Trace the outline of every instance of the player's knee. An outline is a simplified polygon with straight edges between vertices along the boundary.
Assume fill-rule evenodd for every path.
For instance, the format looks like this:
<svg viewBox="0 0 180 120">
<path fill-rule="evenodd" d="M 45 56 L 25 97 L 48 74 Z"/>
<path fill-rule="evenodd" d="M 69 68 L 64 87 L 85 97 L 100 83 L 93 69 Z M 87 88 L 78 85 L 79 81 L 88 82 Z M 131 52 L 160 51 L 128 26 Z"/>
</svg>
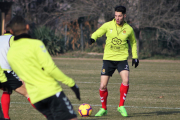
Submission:
<svg viewBox="0 0 180 120">
<path fill-rule="evenodd" d="M 105 85 L 100 85 L 100 90 L 106 90 L 107 88 L 107 86 Z"/>
<path fill-rule="evenodd" d="M 128 80 L 123 80 L 122 82 L 124 85 L 128 85 L 129 84 L 129 80 L 127 79 Z"/>
<path fill-rule="evenodd" d="M 25 87 L 22 85 L 22 86 L 14 90 L 16 91 L 16 92 L 26 97 L 27 99 L 29 96 Z"/>
</svg>

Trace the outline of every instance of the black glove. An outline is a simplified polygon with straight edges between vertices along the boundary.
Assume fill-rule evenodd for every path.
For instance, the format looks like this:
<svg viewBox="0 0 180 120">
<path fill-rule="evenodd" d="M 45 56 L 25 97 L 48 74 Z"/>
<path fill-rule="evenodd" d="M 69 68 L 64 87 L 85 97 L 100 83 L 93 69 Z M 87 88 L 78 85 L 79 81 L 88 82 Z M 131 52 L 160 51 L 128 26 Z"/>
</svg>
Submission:
<svg viewBox="0 0 180 120">
<path fill-rule="evenodd" d="M 10 95 L 12 93 L 12 89 L 9 85 L 7 81 L 2 83 L 1 84 L 1 85 L 4 91 L 7 91 Z"/>
<path fill-rule="evenodd" d="M 72 87 L 71 88 L 74 92 L 76 95 L 77 99 L 81 100 L 80 95 L 79 89 L 77 85 L 76 84 Z"/>
<path fill-rule="evenodd" d="M 135 69 L 139 64 L 139 60 L 137 59 L 132 59 L 132 67 L 135 63 Z"/>
<path fill-rule="evenodd" d="M 88 44 L 90 45 L 95 42 L 95 40 L 91 38 L 88 40 Z"/>
</svg>

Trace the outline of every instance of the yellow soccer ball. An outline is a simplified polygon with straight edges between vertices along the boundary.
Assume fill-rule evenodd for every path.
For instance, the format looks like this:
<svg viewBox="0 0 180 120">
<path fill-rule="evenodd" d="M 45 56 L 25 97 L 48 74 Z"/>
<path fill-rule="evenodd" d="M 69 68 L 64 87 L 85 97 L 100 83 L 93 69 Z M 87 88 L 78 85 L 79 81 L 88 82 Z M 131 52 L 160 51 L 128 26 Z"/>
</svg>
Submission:
<svg viewBox="0 0 180 120">
<path fill-rule="evenodd" d="M 78 109 L 78 112 L 81 117 L 86 117 L 90 116 L 92 112 L 92 108 L 89 104 L 85 103 L 84 103 L 80 105 Z"/>
</svg>

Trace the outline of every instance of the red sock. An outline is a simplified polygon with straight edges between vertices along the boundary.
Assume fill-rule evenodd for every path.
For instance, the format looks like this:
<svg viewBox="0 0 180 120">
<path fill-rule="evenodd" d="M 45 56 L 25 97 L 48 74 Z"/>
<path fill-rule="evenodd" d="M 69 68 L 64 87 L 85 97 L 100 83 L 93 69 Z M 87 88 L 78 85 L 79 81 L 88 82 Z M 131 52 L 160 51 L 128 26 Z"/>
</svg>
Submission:
<svg viewBox="0 0 180 120">
<path fill-rule="evenodd" d="M 102 107 L 103 108 L 106 110 L 107 110 L 107 105 L 106 107 L 107 104 L 107 100 L 108 92 L 107 88 L 106 90 L 101 90 L 99 89 L 100 96 Z"/>
<path fill-rule="evenodd" d="M 35 107 L 31 102 L 29 97 L 27 98 L 31 105 L 36 109 Z"/>
<path fill-rule="evenodd" d="M 10 94 L 7 93 L 9 92 L 3 91 L 3 93 L 1 99 L 1 104 L 4 117 L 5 118 L 10 119 L 9 114 L 10 98 Z"/>
<path fill-rule="evenodd" d="M 129 86 L 130 85 L 125 85 L 121 84 L 120 91 L 120 98 L 119 107 L 122 106 L 124 106 L 124 103 L 128 92 Z"/>
</svg>

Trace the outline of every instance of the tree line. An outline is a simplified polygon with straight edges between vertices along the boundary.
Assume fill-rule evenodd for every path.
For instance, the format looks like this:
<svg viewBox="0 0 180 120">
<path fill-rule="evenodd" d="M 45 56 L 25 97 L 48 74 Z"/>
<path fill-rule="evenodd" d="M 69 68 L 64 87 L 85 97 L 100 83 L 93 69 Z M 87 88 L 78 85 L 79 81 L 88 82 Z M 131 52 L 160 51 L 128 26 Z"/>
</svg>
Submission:
<svg viewBox="0 0 180 120">
<path fill-rule="evenodd" d="M 111 20 L 114 16 L 114 7 L 117 5 L 124 5 L 127 9 L 127 16 L 126 20 L 134 29 L 138 45 L 138 50 L 139 56 L 143 56 L 145 58 L 155 55 L 175 56 L 180 54 L 180 20 L 179 22 L 180 14 L 180 0 L 115 0 L 52 0 L 14 0 L 13 11 L 13 15 L 17 14 L 22 15 L 26 18 L 31 25 L 32 31 L 33 36 L 42 40 L 45 42 L 47 47 L 51 54 L 55 54 L 65 52 L 69 50 L 77 50 L 90 51 L 103 52 L 103 48 L 105 43 L 105 36 L 97 40 L 97 43 L 92 46 L 88 46 L 87 42 L 93 32 L 105 22 Z"/>
</svg>

